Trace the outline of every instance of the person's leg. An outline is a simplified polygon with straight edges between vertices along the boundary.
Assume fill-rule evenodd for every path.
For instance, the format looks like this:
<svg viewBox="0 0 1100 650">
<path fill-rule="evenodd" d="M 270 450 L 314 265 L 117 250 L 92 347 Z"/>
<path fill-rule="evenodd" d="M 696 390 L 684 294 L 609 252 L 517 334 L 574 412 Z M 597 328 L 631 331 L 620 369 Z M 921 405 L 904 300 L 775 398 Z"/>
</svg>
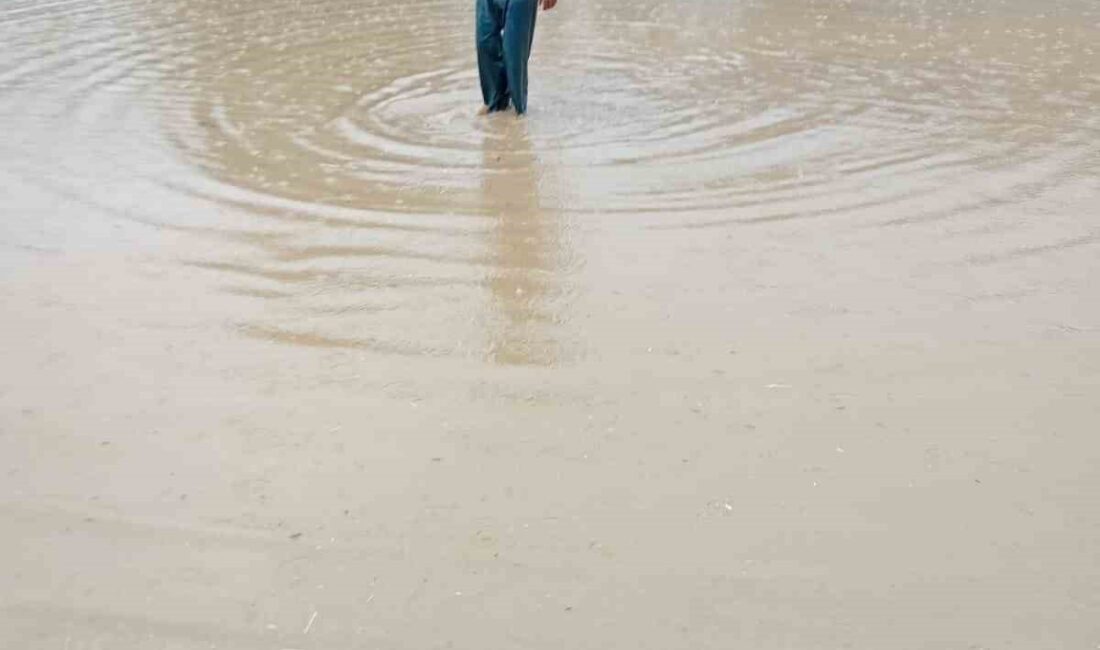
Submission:
<svg viewBox="0 0 1100 650">
<path fill-rule="evenodd" d="M 533 41 L 538 7 L 538 0 L 508 0 L 503 36 L 503 45 L 504 65 L 511 95 L 511 101 L 518 114 L 525 114 L 527 107 L 528 71 L 528 62 Z"/>
<path fill-rule="evenodd" d="M 476 0 L 476 40 L 480 83 L 484 103 L 489 111 L 504 110 L 508 105 L 510 97 L 507 75 L 505 69 L 502 33 L 504 26 L 505 12 L 499 0 Z"/>
</svg>

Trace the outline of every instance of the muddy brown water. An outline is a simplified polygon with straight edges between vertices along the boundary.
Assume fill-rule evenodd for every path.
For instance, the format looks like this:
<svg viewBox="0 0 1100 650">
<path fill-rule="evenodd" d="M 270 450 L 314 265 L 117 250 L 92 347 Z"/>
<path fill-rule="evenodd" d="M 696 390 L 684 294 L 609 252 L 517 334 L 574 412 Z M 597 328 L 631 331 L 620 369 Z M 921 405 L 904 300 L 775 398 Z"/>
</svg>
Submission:
<svg viewBox="0 0 1100 650">
<path fill-rule="evenodd" d="M 565 1 L 539 21 L 528 119 L 478 118 L 471 2 L 343 0 L 4 0 L 0 7 L 0 640 L 2 648 L 785 648 L 1095 648 L 1100 638 L 1100 4 L 1082 0 Z"/>
</svg>

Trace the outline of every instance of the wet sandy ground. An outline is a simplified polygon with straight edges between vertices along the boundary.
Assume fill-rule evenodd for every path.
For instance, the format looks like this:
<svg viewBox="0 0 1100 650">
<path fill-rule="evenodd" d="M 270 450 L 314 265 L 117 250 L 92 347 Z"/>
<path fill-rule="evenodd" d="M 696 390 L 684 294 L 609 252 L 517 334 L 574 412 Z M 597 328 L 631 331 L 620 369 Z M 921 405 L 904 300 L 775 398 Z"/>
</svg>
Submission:
<svg viewBox="0 0 1100 650">
<path fill-rule="evenodd" d="M 437 0 L 5 0 L 0 18 L 0 648 L 573 648 L 931 649 L 1096 648 L 1100 632 L 1100 4 L 1086 0 L 635 0 L 566 0 L 539 24 L 529 119 L 478 119 L 469 3 Z"/>
</svg>

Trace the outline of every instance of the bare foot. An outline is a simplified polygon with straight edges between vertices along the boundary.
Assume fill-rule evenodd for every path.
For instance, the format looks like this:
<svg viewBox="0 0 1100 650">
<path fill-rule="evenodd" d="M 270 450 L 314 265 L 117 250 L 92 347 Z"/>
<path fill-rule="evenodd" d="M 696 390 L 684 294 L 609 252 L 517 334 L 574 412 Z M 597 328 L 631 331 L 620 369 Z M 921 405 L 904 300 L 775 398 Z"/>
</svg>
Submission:
<svg viewBox="0 0 1100 650">
<path fill-rule="evenodd" d="M 487 106 L 483 106 L 478 109 L 477 113 L 477 116 L 485 116 L 489 114 L 491 109 Z"/>
</svg>

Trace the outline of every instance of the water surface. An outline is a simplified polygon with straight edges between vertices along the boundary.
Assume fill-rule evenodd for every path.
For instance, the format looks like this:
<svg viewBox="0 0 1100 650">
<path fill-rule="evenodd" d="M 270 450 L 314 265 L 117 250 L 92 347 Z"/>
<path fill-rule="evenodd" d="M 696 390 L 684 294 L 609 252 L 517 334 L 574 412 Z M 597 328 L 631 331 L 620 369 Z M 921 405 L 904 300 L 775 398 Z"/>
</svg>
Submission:
<svg viewBox="0 0 1100 650">
<path fill-rule="evenodd" d="M 569 1 L 539 18 L 528 118 L 479 117 L 471 6 L 464 2 L 343 0 L 7 0 L 0 9 L 0 495 L 6 530 L 0 552 L 14 568 L 0 574 L 0 644 L 16 647 L 236 647 L 811 648 L 1084 647 L 1097 642 L 1100 361 L 1100 7 L 1088 0 Z"/>
</svg>

